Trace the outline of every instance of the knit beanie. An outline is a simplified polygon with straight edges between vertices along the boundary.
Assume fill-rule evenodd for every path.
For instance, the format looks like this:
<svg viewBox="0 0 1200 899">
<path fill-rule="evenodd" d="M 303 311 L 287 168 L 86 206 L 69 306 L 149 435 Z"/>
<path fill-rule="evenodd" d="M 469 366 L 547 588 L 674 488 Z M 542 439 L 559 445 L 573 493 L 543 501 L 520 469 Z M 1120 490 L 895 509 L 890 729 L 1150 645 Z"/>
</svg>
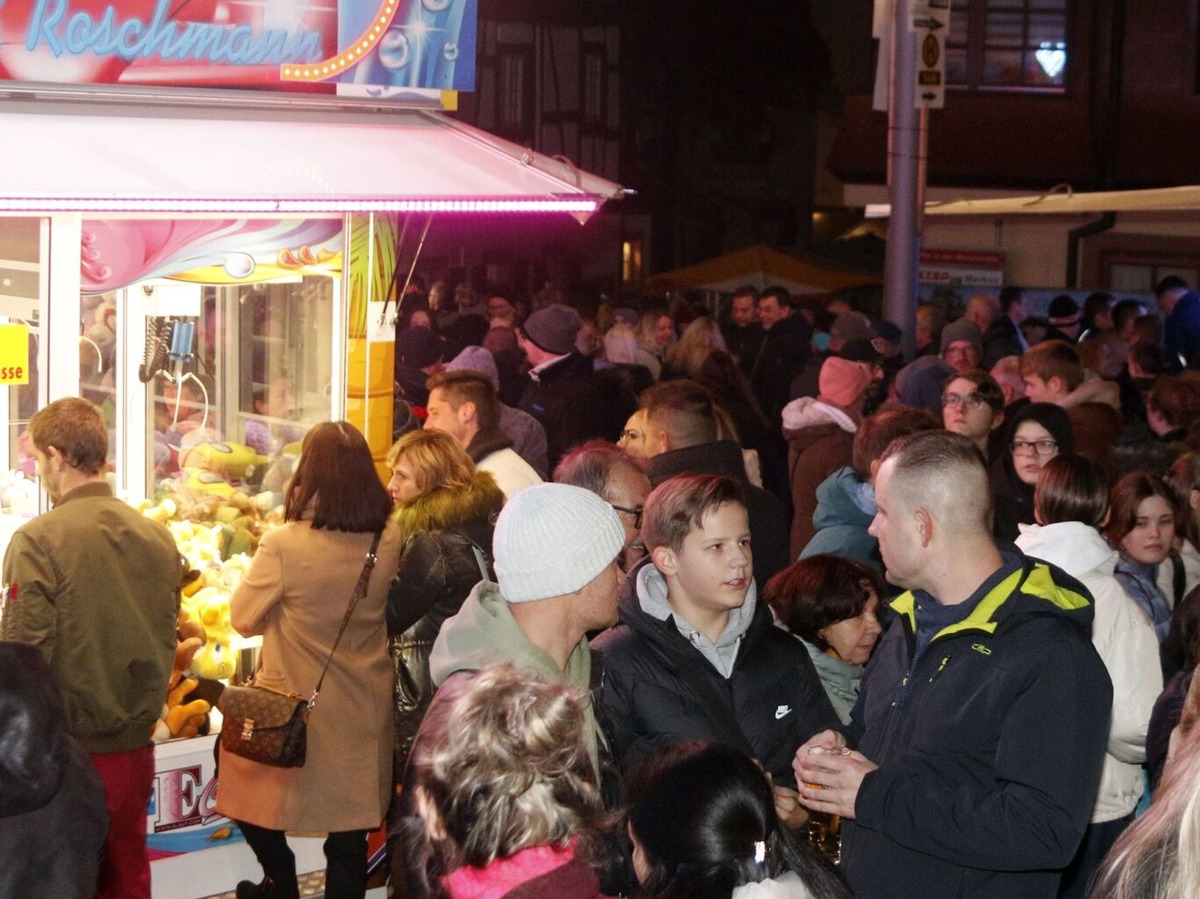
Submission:
<svg viewBox="0 0 1200 899">
<path fill-rule="evenodd" d="M 526 488 L 507 501 L 498 518 L 493 537 L 495 568 L 501 594 L 508 603 L 533 601 L 574 593 L 589 583 L 615 559 L 624 546 L 624 530 L 613 508 L 592 491 L 566 484 L 546 483 Z"/>
<path fill-rule="evenodd" d="M 872 336 L 869 320 L 861 314 L 856 312 L 845 312 L 837 315 L 830 328 L 830 333 L 840 338 L 844 341 L 869 340 Z"/>
<path fill-rule="evenodd" d="M 543 350 L 558 355 L 564 355 L 571 352 L 575 347 L 576 336 L 582 326 L 582 322 L 576 310 L 559 303 L 554 303 L 535 312 L 521 325 L 521 329 L 527 338 Z"/>
<path fill-rule="evenodd" d="M 819 375 L 819 397 L 841 407 L 851 407 L 868 388 L 872 379 L 872 365 L 865 363 L 861 363 L 830 355 L 823 363 Z"/>
<path fill-rule="evenodd" d="M 965 318 L 960 318 L 946 326 L 942 331 L 940 345 L 939 354 L 945 353 L 948 346 L 955 341 L 967 341 L 972 344 L 978 357 L 982 357 L 982 337 L 978 326 L 973 322 Z"/>
<path fill-rule="evenodd" d="M 490 351 L 480 346 L 467 346 L 452 360 L 444 366 L 446 371 L 469 370 L 485 375 L 491 383 L 494 389 L 498 392 L 500 386 L 498 369 L 494 357 Z"/>
</svg>

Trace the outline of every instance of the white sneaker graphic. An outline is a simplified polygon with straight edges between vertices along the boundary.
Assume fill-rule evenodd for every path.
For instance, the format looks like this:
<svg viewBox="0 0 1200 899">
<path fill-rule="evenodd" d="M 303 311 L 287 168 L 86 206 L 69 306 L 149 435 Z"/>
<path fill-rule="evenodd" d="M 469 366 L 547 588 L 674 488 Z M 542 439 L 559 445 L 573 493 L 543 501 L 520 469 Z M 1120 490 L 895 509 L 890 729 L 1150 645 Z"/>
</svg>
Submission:
<svg viewBox="0 0 1200 899">
<path fill-rule="evenodd" d="M 775 712 L 775 719 L 780 720 L 791 713 L 792 709 L 787 704 L 778 706 Z"/>
</svg>

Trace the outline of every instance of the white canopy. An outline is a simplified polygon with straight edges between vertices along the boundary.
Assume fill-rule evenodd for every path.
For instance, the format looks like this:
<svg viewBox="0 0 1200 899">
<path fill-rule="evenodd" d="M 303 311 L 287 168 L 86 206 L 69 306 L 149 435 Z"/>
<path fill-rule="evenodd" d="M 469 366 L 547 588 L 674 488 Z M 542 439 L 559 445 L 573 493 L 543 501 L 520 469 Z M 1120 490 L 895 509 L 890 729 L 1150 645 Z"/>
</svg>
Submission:
<svg viewBox="0 0 1200 899">
<path fill-rule="evenodd" d="M 337 212 L 370 207 L 371 202 L 428 201 L 428 205 L 408 208 L 451 211 L 465 207 L 448 201 L 489 200 L 502 210 L 561 208 L 584 216 L 621 191 L 620 186 L 432 111 L 415 109 L 380 112 L 300 111 L 253 108 L 139 108 L 99 103 L 23 101 L 0 101 L 0 209 L 30 211 L 152 209 L 158 211 Z"/>
<path fill-rule="evenodd" d="M 1056 188 L 1041 195 L 962 200 L 926 203 L 925 215 L 947 215 L 1082 214 L 1112 212 L 1191 210 L 1200 210 L 1200 185 L 1187 185 L 1169 188 L 1075 193 L 1067 187 Z M 869 207 L 867 217 L 886 217 L 890 215 L 890 207 L 886 205 Z"/>
</svg>

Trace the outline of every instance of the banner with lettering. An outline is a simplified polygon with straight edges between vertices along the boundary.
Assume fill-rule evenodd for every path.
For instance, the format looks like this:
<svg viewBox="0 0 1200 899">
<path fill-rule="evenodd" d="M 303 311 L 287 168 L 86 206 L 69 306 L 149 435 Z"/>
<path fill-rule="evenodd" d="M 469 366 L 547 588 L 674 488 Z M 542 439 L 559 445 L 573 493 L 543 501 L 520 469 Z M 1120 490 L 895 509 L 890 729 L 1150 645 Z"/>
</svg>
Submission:
<svg viewBox="0 0 1200 899">
<path fill-rule="evenodd" d="M 118 4 L 105 0 L 3 0 L 0 4 L 0 80 L 25 84 L 119 85 L 262 90 L 377 97 L 403 96 L 407 90 L 473 90 L 474 84 L 477 0 L 264 0 L 241 4 L 226 0 L 127 0 Z"/>
</svg>

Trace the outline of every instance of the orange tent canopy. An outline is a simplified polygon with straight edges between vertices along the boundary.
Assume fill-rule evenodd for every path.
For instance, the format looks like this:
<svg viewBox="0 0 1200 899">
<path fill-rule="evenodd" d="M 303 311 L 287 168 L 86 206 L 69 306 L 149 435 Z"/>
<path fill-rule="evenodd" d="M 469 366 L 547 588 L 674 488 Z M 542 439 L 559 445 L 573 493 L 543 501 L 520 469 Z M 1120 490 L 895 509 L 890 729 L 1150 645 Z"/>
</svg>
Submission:
<svg viewBox="0 0 1200 899">
<path fill-rule="evenodd" d="M 827 293 L 838 290 L 862 287 L 882 283 L 879 276 L 829 261 L 817 261 L 788 254 L 764 245 L 753 245 L 685 268 L 650 276 L 648 286 L 651 290 L 696 289 L 730 294 L 739 287 L 748 284 L 760 290 L 771 285 L 780 284 L 795 295 Z"/>
</svg>

